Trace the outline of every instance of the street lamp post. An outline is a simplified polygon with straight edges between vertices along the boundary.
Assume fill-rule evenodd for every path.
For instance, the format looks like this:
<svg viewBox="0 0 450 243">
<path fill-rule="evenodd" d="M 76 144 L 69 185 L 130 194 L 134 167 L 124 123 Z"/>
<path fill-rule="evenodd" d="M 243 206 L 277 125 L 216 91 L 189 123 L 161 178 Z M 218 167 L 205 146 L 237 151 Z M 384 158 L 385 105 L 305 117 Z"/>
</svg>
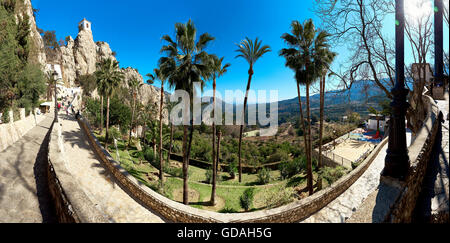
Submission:
<svg viewBox="0 0 450 243">
<path fill-rule="evenodd" d="M 406 142 L 406 138 L 405 117 L 407 109 L 409 105 L 406 100 L 408 89 L 405 88 L 404 63 L 404 29 L 405 25 L 404 8 L 404 0 L 396 0 L 395 3 L 396 21 L 395 34 L 396 56 L 396 61 L 395 65 L 396 71 L 396 80 L 394 88 L 392 89 L 393 99 L 391 105 L 392 109 L 392 113 L 389 125 L 390 127 L 389 141 L 387 152 L 385 159 L 385 167 L 382 172 L 382 176 L 386 176 L 402 180 L 404 179 L 409 168 L 410 164 Z"/>
<path fill-rule="evenodd" d="M 55 70 L 53 73 L 54 81 L 55 82 L 54 85 L 55 101 L 55 122 L 59 122 L 58 117 L 58 110 L 57 103 L 58 105 L 57 98 L 57 86 L 58 74 Z"/>
<path fill-rule="evenodd" d="M 444 89 L 446 87 L 444 86 L 443 85 L 443 1 L 441 0 L 434 0 L 434 17 L 435 21 L 434 22 L 435 44 L 435 84 L 439 84 L 443 86 Z"/>
</svg>

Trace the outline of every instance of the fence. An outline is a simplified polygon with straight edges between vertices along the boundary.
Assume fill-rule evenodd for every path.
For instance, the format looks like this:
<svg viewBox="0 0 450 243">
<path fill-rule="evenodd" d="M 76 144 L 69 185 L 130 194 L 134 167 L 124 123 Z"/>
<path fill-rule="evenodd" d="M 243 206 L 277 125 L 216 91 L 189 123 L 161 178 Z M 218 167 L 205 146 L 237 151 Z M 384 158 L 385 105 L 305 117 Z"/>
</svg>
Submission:
<svg viewBox="0 0 450 243">
<path fill-rule="evenodd" d="M 322 151 L 322 156 L 326 156 L 327 157 L 333 161 L 335 162 L 335 163 L 347 168 L 352 168 L 352 161 L 351 161 L 336 154 L 331 151 Z"/>
</svg>

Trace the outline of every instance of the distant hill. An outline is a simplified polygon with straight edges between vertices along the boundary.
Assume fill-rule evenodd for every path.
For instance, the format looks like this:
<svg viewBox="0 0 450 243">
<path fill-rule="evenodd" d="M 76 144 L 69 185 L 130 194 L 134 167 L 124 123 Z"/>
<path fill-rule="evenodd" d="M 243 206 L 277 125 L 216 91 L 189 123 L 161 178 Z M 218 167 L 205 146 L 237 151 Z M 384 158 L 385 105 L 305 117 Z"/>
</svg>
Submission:
<svg viewBox="0 0 450 243">
<path fill-rule="evenodd" d="M 339 120 L 350 111 L 359 113 L 363 117 L 367 116 L 369 107 L 379 108 L 379 102 L 385 99 L 385 94 L 378 86 L 374 85 L 372 81 L 361 80 L 359 81 L 355 81 L 350 90 L 337 90 L 326 92 L 325 99 L 325 108 L 324 106 L 325 119 L 335 120 Z M 282 124 L 286 122 L 295 122 L 300 116 L 299 110 L 298 97 L 295 98 L 278 102 L 278 112 L 279 124 Z M 320 98 L 320 94 L 315 94 L 310 97 L 311 112 L 313 117 L 319 118 Z M 302 96 L 301 98 L 304 105 L 303 109 L 306 109 L 306 97 Z M 222 111 L 225 112 L 225 102 L 222 100 Z M 242 106 L 242 104 L 237 105 L 233 103 L 233 110 L 236 111 L 236 106 Z M 208 106 L 208 101 L 201 106 L 203 107 Z M 268 102 L 266 105 L 267 110 L 271 107 Z M 210 97 L 210 103 L 212 103 L 212 97 Z M 255 104 L 250 104 L 249 106 L 255 106 Z M 217 98 L 217 103 L 221 100 Z"/>
<path fill-rule="evenodd" d="M 340 119 L 350 111 L 359 113 L 363 117 L 368 115 L 368 108 L 371 106 L 379 109 L 379 102 L 386 99 L 385 93 L 377 86 L 373 85 L 373 82 L 364 80 L 353 82 L 351 89 L 347 90 L 337 90 L 326 92 L 324 103 L 324 109 L 325 119 L 336 120 Z M 280 124 L 290 121 L 294 121 L 299 118 L 300 114 L 299 110 L 298 97 L 291 99 L 278 102 L 279 111 L 278 115 Z M 311 112 L 314 116 L 319 117 L 320 107 L 320 94 L 315 94 L 310 97 Z M 306 97 L 301 96 L 301 100 L 306 105 Z"/>
</svg>

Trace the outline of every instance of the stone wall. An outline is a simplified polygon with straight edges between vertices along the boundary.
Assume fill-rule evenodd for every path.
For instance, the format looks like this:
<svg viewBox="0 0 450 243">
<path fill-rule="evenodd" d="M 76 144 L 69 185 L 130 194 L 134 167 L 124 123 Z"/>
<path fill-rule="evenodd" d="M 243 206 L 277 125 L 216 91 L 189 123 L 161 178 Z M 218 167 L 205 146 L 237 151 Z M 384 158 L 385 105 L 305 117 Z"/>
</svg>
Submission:
<svg viewBox="0 0 450 243">
<path fill-rule="evenodd" d="M 91 131 L 89 125 L 83 117 L 78 120 L 82 131 L 86 134 L 91 145 L 105 167 L 131 196 L 145 205 L 158 212 L 169 221 L 178 222 L 194 223 L 225 222 L 231 223 L 240 222 L 260 223 L 267 222 L 275 223 L 290 222 L 297 222 L 303 220 L 324 207 L 350 187 L 366 170 L 378 154 L 381 149 L 386 143 L 387 139 L 383 140 L 365 161 L 353 171 L 346 175 L 330 186 L 319 192 L 307 198 L 273 209 L 259 211 L 247 213 L 238 213 L 224 214 L 197 209 L 171 200 L 163 196 L 144 185 L 122 168 L 118 162 L 112 159 L 110 155 L 100 144 Z"/>
<path fill-rule="evenodd" d="M 413 143 L 409 148 L 409 156 L 411 164 L 406 177 L 404 181 L 398 181 L 394 182 L 397 186 L 400 185 L 400 189 L 396 199 L 391 209 L 387 214 L 385 221 L 395 223 L 407 223 L 412 221 L 412 216 L 414 208 L 415 208 L 417 199 L 421 191 L 423 181 L 427 168 L 429 160 L 436 138 L 442 118 L 442 114 L 433 99 L 428 96 L 423 96 L 427 109 L 427 117 L 422 128 L 419 131 Z"/>
<path fill-rule="evenodd" d="M 9 123 L 4 124 L 0 124 L 0 151 L 2 151 L 17 141 L 30 130 L 38 124 L 45 119 L 45 115 L 35 115 L 31 114 L 27 117 L 25 117 L 25 108 L 19 109 L 20 116 L 20 120 L 14 122 L 13 113 L 11 110 L 8 114 L 1 115 L 4 116 L 9 115 Z"/>
<path fill-rule="evenodd" d="M 65 164 L 67 161 L 64 150 L 64 141 L 63 141 L 61 125 L 55 122 L 51 129 L 48 157 L 48 183 L 50 192 L 56 208 L 56 214 L 60 223 L 102 223 L 109 222 L 108 218 L 97 210 L 95 206 L 83 191 L 78 185 L 77 181 L 66 168 Z"/>
</svg>

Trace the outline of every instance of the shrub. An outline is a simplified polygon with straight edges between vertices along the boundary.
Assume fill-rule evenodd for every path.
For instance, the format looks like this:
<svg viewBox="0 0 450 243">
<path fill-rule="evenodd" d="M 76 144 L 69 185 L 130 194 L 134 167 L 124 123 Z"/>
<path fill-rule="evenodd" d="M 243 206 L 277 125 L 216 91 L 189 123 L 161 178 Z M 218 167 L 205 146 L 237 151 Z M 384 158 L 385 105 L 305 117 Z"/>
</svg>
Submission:
<svg viewBox="0 0 450 243">
<path fill-rule="evenodd" d="M 306 157 L 302 156 L 296 158 L 292 161 L 287 161 L 280 164 L 279 167 L 281 178 L 284 179 L 289 178 L 299 173 L 307 168 L 307 164 Z"/>
<path fill-rule="evenodd" d="M 210 184 L 212 184 L 213 180 L 213 172 L 212 168 L 210 168 L 205 171 L 206 182 Z M 222 179 L 222 177 L 218 175 L 216 177 L 216 182 L 220 182 Z"/>
<path fill-rule="evenodd" d="M 267 163 L 283 161 L 288 161 L 290 158 L 287 152 L 283 150 L 280 150 L 270 156 L 269 157 L 267 160 Z"/>
<path fill-rule="evenodd" d="M 119 130 L 117 128 L 113 127 L 111 127 L 108 132 L 109 134 L 109 139 L 108 143 L 110 143 L 114 141 L 113 138 L 114 140 L 114 138 L 119 140 L 121 138 L 121 134 Z"/>
<path fill-rule="evenodd" d="M 236 160 L 232 160 L 230 161 L 229 162 L 228 167 L 228 171 L 230 174 L 231 178 L 235 179 L 237 172 L 238 174 L 238 162 Z"/>
<path fill-rule="evenodd" d="M 346 174 L 346 168 L 341 166 L 338 166 L 334 168 L 330 167 L 323 167 L 320 169 L 320 173 L 321 173 L 323 178 L 330 184 L 334 183 L 335 182 L 344 175 Z"/>
<path fill-rule="evenodd" d="M 246 211 L 248 211 L 252 206 L 254 196 L 255 192 L 255 188 L 247 188 L 240 197 L 240 204 L 242 208 Z"/>
<path fill-rule="evenodd" d="M 262 185 L 268 184 L 270 181 L 270 169 L 263 168 L 261 169 L 260 169 L 257 176 L 258 176 L 258 182 Z"/>
<path fill-rule="evenodd" d="M 3 112 L 2 118 L 1 118 L 3 123 L 9 123 L 10 121 L 9 112 L 10 108 L 5 108 L 5 110 Z"/>
<path fill-rule="evenodd" d="M 281 190 L 274 190 L 264 189 L 263 193 L 263 197 L 264 203 L 265 204 L 267 208 L 273 208 L 281 206 L 289 203 L 293 201 L 295 193 L 294 189 L 292 187 L 288 187 Z"/>
</svg>

